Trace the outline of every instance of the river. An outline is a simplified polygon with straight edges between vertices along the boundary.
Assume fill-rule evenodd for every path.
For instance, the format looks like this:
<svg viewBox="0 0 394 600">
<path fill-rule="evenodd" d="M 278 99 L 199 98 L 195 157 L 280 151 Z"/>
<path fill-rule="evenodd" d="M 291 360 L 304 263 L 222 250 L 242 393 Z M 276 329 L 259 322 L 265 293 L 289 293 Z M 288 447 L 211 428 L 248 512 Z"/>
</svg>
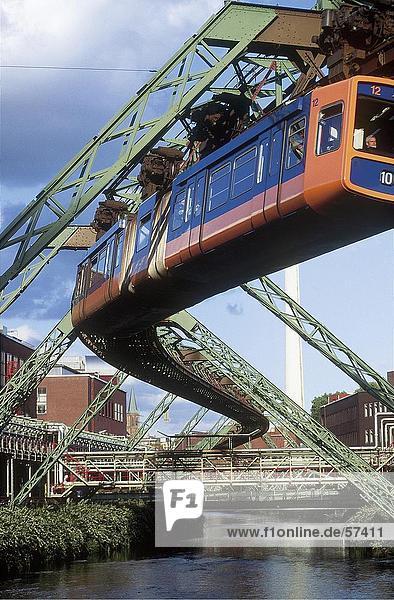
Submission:
<svg viewBox="0 0 394 600">
<path fill-rule="evenodd" d="M 298 599 L 326 598 L 335 599 L 372 598 L 386 599 L 393 598 L 393 560 L 382 558 L 349 558 L 341 550 L 324 548 L 268 549 L 237 548 L 233 549 L 207 550 L 163 554 L 139 559 L 95 562 L 77 562 L 58 570 L 37 572 L 25 577 L 6 581 L 0 584 L 0 598 L 164 598 L 257 598 L 285 598 Z"/>
</svg>

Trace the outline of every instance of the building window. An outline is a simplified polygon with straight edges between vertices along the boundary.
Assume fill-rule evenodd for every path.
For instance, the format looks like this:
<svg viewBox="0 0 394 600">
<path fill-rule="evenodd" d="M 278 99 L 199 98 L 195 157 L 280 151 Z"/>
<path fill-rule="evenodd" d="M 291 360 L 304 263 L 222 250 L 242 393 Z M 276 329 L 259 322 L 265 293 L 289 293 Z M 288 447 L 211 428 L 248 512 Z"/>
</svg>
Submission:
<svg viewBox="0 0 394 600">
<path fill-rule="evenodd" d="M 303 118 L 290 125 L 288 132 L 288 142 L 287 151 L 286 168 L 290 168 L 298 164 L 302 161 L 304 153 L 305 135 L 306 120 L 307 119 Z"/>
<path fill-rule="evenodd" d="M 343 113 L 343 103 L 338 103 L 336 104 L 325 108 L 320 112 L 318 124 L 318 131 L 316 153 L 320 155 L 335 151 L 340 147 Z"/>
<path fill-rule="evenodd" d="M 46 414 L 47 412 L 47 389 L 44 387 L 39 387 L 37 390 L 37 414 Z"/>
<path fill-rule="evenodd" d="M 364 405 L 364 416 L 367 417 L 368 417 L 368 405 L 366 402 Z"/>
<path fill-rule="evenodd" d="M 369 430 L 365 430 L 365 444 L 368 444 L 369 442 Z"/>
<path fill-rule="evenodd" d="M 369 430 L 370 444 L 374 445 L 375 441 L 374 436 L 375 438 L 374 433 L 372 429 Z"/>
</svg>

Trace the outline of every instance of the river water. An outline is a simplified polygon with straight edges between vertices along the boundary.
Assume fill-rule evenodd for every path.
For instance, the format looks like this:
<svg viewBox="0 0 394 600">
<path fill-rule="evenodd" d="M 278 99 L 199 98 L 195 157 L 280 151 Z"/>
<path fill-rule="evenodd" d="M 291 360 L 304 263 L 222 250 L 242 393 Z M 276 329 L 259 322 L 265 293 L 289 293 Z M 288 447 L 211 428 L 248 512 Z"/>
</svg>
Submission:
<svg viewBox="0 0 394 600">
<path fill-rule="evenodd" d="M 279 549 L 272 548 L 262 549 L 238 548 L 234 549 L 206 550 L 174 553 L 170 555 L 161 554 L 151 557 L 128 560 L 93 562 L 76 562 L 60 570 L 37 572 L 23 578 L 5 581 L 0 586 L 0 598 L 150 598 L 154 599 L 175 598 L 179 599 L 194 598 L 286 598 L 297 599 L 328 598 L 332 599 L 347 598 L 389 599 L 394 597 L 393 560 L 381 558 L 348 558 L 341 549 L 313 548 Z"/>
</svg>

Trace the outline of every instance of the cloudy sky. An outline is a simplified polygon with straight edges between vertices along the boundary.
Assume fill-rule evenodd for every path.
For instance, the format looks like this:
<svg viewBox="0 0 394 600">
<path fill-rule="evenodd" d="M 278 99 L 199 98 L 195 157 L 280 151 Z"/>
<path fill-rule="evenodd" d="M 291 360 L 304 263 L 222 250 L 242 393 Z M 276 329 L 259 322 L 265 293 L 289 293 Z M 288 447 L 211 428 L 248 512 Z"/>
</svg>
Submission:
<svg viewBox="0 0 394 600">
<path fill-rule="evenodd" d="M 70 66 L 77 67 L 156 69 L 214 12 L 223 5 L 220 0 L 38 0 L 3 0 L 1 6 L 3 43 L 2 65 Z M 5 225 L 37 194 L 65 163 L 79 150 L 149 77 L 149 73 L 136 72 L 2 68 L 1 141 L 2 183 L 2 218 Z M 393 367 L 393 234 L 386 233 L 305 263 L 301 266 L 301 292 L 303 305 L 324 322 L 341 338 L 383 375 Z M 240 290 L 234 290 L 208 300 L 191 310 L 194 314 L 280 387 L 284 385 L 284 326 Z M 39 342 L 68 309 L 74 280 L 75 266 L 82 256 L 80 252 L 64 253 L 53 262 L 21 298 L 7 311 L 3 323 L 31 344 Z M 351 391 L 357 386 L 315 351 L 304 345 L 305 391 L 307 407 L 314 395 L 339 389 Z M 157 430 L 172 432 L 180 428 L 196 407 L 180 401 L 170 413 L 170 423 L 158 423 Z M 150 410 L 163 393 L 142 383 L 136 383 L 137 399 L 143 414 Z M 288 1 L 271 3 L 296 7 L 310 7 L 314 1 Z M 77 342 L 69 354 L 85 354 L 85 348 Z M 91 210 L 78 221 L 89 223 Z M 283 273 L 278 273 L 273 279 L 283 284 Z"/>
</svg>

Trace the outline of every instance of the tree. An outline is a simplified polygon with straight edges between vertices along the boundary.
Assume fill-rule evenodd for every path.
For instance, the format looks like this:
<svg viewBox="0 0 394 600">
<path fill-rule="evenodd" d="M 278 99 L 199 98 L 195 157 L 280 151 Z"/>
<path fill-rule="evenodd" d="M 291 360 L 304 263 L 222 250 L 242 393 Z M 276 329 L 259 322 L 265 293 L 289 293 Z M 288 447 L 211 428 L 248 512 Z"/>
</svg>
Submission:
<svg viewBox="0 0 394 600">
<path fill-rule="evenodd" d="M 320 408 L 328 403 L 329 396 L 337 394 L 347 393 L 343 391 L 335 391 L 337 392 L 325 393 L 316 397 L 312 400 L 311 407 L 311 416 L 320 423 Z"/>
</svg>

